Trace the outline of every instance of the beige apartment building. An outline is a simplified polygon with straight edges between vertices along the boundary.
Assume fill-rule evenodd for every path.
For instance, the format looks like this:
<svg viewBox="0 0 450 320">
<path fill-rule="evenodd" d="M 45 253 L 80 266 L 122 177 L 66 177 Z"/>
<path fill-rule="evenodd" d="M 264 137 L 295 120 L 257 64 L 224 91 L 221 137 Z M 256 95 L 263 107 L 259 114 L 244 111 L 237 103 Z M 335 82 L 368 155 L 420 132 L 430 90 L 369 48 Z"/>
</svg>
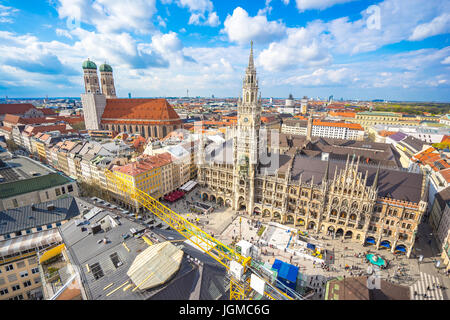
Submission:
<svg viewBox="0 0 450 320">
<path fill-rule="evenodd" d="M 372 126 L 381 124 L 386 125 L 414 126 L 418 126 L 421 120 L 414 116 L 410 116 L 399 114 L 401 113 L 387 112 L 370 111 L 366 112 L 357 112 L 355 118 L 351 118 L 345 119 L 350 122 L 359 124 L 366 130 Z"/>
<path fill-rule="evenodd" d="M 75 181 L 46 167 L 39 163 L 26 157 L 18 157 L 4 162 L 8 165 L 0 169 L 0 175 L 4 178 L 0 185 L 0 210 L 5 210 L 39 203 L 54 200 L 67 195 L 78 196 L 78 187 Z"/>
</svg>

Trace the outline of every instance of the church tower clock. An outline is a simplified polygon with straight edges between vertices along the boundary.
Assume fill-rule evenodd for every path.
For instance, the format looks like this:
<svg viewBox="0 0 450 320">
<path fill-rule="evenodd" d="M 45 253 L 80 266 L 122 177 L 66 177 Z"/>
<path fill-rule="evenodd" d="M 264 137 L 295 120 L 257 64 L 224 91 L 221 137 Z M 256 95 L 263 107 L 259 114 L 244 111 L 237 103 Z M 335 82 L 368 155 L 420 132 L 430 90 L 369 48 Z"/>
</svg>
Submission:
<svg viewBox="0 0 450 320">
<path fill-rule="evenodd" d="M 256 70 L 254 65 L 253 50 L 253 43 L 252 41 L 248 66 L 246 69 L 245 76 L 243 80 L 242 96 L 238 102 L 238 113 L 237 134 L 234 146 L 234 156 L 235 198 L 235 210 L 245 210 L 252 215 L 254 204 L 254 193 L 255 177 L 259 161 L 259 136 L 261 124 L 261 100 L 258 96 L 258 81 L 256 75 Z"/>
</svg>

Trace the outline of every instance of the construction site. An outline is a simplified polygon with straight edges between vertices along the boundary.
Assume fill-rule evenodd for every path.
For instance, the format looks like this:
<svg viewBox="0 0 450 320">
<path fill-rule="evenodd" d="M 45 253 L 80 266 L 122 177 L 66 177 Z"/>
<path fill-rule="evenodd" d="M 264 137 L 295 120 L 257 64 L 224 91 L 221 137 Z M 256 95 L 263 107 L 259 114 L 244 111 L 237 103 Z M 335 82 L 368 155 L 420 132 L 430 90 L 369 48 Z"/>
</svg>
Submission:
<svg viewBox="0 0 450 320">
<path fill-rule="evenodd" d="M 80 216 L 59 228 L 62 244 L 40 253 L 39 258 L 45 299 L 54 300 L 80 299 L 85 300 L 167 300 L 260 300 L 264 299 L 277 300 L 295 300 L 304 299 L 297 289 L 298 267 L 276 260 L 271 265 L 260 260 L 261 249 L 253 242 L 235 238 L 230 242 L 223 242 L 176 213 L 169 208 L 137 189 L 130 189 L 119 179 L 112 175 L 118 187 L 145 206 L 148 211 L 144 216 L 132 215 L 114 205 L 100 199 L 78 199 Z M 220 238 L 228 231 L 224 230 Z"/>
</svg>

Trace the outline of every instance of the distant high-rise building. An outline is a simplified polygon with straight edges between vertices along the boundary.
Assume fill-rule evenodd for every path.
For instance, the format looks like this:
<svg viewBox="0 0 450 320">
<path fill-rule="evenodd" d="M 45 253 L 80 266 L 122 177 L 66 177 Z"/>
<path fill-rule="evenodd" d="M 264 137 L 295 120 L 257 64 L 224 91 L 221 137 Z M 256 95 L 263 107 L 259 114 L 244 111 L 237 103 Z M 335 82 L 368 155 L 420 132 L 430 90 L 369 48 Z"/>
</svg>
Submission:
<svg viewBox="0 0 450 320">
<path fill-rule="evenodd" d="M 293 108 L 295 104 L 295 102 L 292 94 L 290 94 L 288 99 L 285 102 L 285 106 L 288 108 Z"/>
<path fill-rule="evenodd" d="M 305 96 L 304 96 L 301 101 L 301 112 L 302 114 L 306 114 L 308 111 L 308 98 Z"/>
</svg>

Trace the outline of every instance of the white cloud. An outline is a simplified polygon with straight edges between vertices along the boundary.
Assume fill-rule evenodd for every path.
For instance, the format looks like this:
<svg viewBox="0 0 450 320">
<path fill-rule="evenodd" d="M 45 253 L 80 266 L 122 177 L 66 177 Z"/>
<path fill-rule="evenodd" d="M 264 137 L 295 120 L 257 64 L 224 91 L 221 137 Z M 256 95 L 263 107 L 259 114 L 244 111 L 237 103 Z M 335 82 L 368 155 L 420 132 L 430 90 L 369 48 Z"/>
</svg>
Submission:
<svg viewBox="0 0 450 320">
<path fill-rule="evenodd" d="M 259 15 L 254 17 L 250 17 L 247 12 L 247 11 L 240 7 L 238 7 L 234 10 L 232 16 L 228 15 L 224 23 L 225 28 L 221 31 L 228 36 L 229 41 L 240 43 L 247 43 L 251 40 L 261 43 L 266 43 L 283 37 L 286 33 L 286 27 L 281 21 L 268 21 L 266 16 Z"/>
<path fill-rule="evenodd" d="M 315 70 L 311 73 L 298 76 L 294 76 L 287 79 L 282 82 L 286 84 L 308 86 L 343 85 L 344 84 L 353 82 L 352 77 L 353 79 L 352 71 L 349 69 L 344 67 L 337 69 L 328 69 L 320 68 Z"/>
<path fill-rule="evenodd" d="M 307 24 L 306 28 L 307 34 L 314 38 L 321 50 L 326 50 L 334 55 L 336 54 L 348 54 L 352 55 L 360 53 L 374 51 L 388 44 L 396 43 L 408 39 L 412 33 L 415 27 L 423 21 L 429 21 L 443 12 L 450 12 L 450 2 L 436 4 L 436 3 L 425 0 L 411 0 L 407 1 L 399 0 L 386 0 L 378 4 L 375 11 L 365 10 L 361 11 L 361 18 L 356 20 L 350 20 L 349 17 L 342 17 L 326 22 L 318 20 L 313 21 Z M 375 26 L 369 22 L 375 17 L 380 24 Z M 297 46 L 295 43 L 288 46 Z M 283 50 L 283 45 L 278 47 Z"/>
<path fill-rule="evenodd" d="M 154 35 L 152 38 L 152 47 L 153 47 L 158 51 L 162 53 L 167 54 L 171 52 L 176 52 L 181 50 L 183 46 L 176 33 L 174 32 L 170 32 L 166 34 L 162 34 Z"/>
<path fill-rule="evenodd" d="M 74 18 L 78 21 L 93 25 L 99 31 L 103 33 L 113 32 L 130 31 L 143 34 L 148 33 L 154 28 L 151 22 L 151 18 L 156 12 L 155 0 L 131 0 L 127 1 L 117 0 L 59 0 L 59 5 L 57 9 L 60 18 Z"/>
<path fill-rule="evenodd" d="M 207 20 L 205 24 L 206 25 L 213 27 L 220 25 L 220 21 L 218 16 L 216 12 L 212 12 L 211 14 L 210 12 Z"/>
<path fill-rule="evenodd" d="M 414 30 L 413 34 L 408 39 L 414 41 L 422 40 L 431 36 L 450 32 L 450 13 L 445 13 L 433 19 L 431 22 L 418 25 Z"/>
<path fill-rule="evenodd" d="M 450 64 L 450 56 L 446 57 L 443 61 L 442 59 L 441 64 Z"/>
<path fill-rule="evenodd" d="M 357 0 L 296 0 L 297 6 L 297 8 L 301 11 L 303 11 L 311 9 L 318 9 L 322 10 L 333 6 L 337 4 L 340 4 L 355 1 Z M 287 4 L 289 3 L 289 0 L 283 0 L 284 3 Z"/>
<path fill-rule="evenodd" d="M 55 31 L 58 36 L 61 36 L 66 37 L 70 39 L 72 39 L 72 35 L 70 34 L 68 30 L 64 29 L 59 29 L 58 27 Z"/>
<path fill-rule="evenodd" d="M 310 25 L 306 28 L 292 28 L 287 30 L 287 37 L 277 42 L 271 43 L 268 48 L 261 52 L 257 59 L 258 63 L 266 70 L 271 71 L 280 71 L 305 67 L 321 66 L 328 64 L 332 61 L 332 56 L 328 52 L 327 48 L 324 47 L 315 36 L 323 31 L 323 24 L 319 23 Z"/>
<path fill-rule="evenodd" d="M 161 27 L 166 28 L 167 24 L 166 25 L 166 20 L 160 16 L 157 16 L 158 25 Z"/>
<path fill-rule="evenodd" d="M 14 21 L 11 17 L 19 11 L 18 9 L 6 6 L 0 4 L 0 23 L 11 23 Z"/>
<path fill-rule="evenodd" d="M 270 5 L 270 4 L 272 0 L 266 0 L 265 3 L 265 7 L 262 9 L 258 10 L 257 16 L 258 14 L 258 16 L 263 15 L 270 14 L 273 8 Z"/>
<path fill-rule="evenodd" d="M 203 13 L 192 13 L 189 20 L 188 24 L 198 25 L 202 25 L 207 26 L 216 27 L 221 24 L 218 16 L 216 12 L 212 12 L 208 14 L 208 18 L 206 20 Z"/>
<path fill-rule="evenodd" d="M 199 12 L 204 13 L 208 11 L 212 11 L 213 9 L 213 3 L 209 0 L 177 0 L 179 6 L 188 8 L 190 12 Z"/>
</svg>

